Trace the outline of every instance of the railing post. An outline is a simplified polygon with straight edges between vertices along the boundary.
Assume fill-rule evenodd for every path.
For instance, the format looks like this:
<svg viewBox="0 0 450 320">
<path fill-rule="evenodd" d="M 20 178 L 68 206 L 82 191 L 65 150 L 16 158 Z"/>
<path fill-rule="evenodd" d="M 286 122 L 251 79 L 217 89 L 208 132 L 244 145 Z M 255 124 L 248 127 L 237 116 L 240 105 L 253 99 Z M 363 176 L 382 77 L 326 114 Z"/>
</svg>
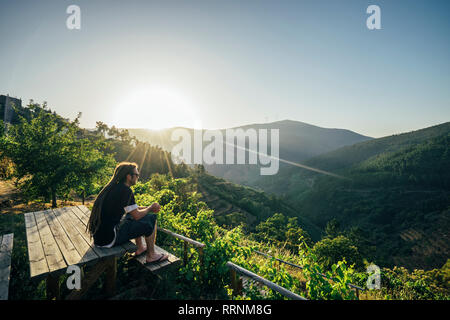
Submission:
<svg viewBox="0 0 450 320">
<path fill-rule="evenodd" d="M 117 257 L 110 257 L 112 258 L 108 258 L 106 271 L 105 288 L 105 293 L 109 296 L 113 296 L 115 293 L 116 289 L 117 269 Z"/>
<path fill-rule="evenodd" d="M 199 267 L 200 273 L 200 279 L 203 280 L 203 269 L 204 265 L 203 267 L 204 260 L 203 251 L 203 247 L 198 247 L 199 258 L 200 268 Z"/>
<path fill-rule="evenodd" d="M 51 274 L 47 276 L 46 283 L 46 292 L 47 298 L 48 300 L 52 300 L 54 298 L 59 301 L 61 297 L 60 294 L 59 280 L 59 276 Z"/>
<path fill-rule="evenodd" d="M 187 241 L 184 241 L 184 257 L 183 255 L 184 266 L 188 265 L 187 264 L 187 251 L 188 245 Z"/>
<path fill-rule="evenodd" d="M 199 257 L 199 261 L 201 268 L 203 265 L 203 247 L 198 247 Z"/>
<path fill-rule="evenodd" d="M 237 295 L 242 295 L 243 286 L 243 282 L 242 277 L 238 276 L 238 278 L 236 282 L 236 287 Z"/>
<path fill-rule="evenodd" d="M 236 295 L 237 291 L 236 278 L 236 271 L 234 269 L 230 268 L 231 288 L 232 286 L 232 298 Z"/>
</svg>

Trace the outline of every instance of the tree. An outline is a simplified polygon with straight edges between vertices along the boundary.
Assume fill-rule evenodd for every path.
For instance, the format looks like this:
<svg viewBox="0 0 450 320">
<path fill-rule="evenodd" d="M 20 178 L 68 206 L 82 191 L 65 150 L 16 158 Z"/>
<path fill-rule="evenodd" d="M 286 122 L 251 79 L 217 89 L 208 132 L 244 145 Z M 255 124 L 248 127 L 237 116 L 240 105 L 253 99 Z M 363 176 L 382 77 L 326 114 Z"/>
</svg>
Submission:
<svg viewBox="0 0 450 320">
<path fill-rule="evenodd" d="M 97 121 L 96 124 L 96 130 L 95 132 L 102 135 L 103 136 L 105 136 L 105 133 L 108 132 L 109 128 L 108 128 L 107 124 L 104 123 L 100 121 Z"/>
<path fill-rule="evenodd" d="M 98 176 L 91 173 L 99 171 L 111 163 L 111 159 L 104 158 L 87 139 L 77 138 L 78 126 L 78 119 L 81 114 L 72 122 L 63 119 L 45 110 L 46 104 L 41 109 L 38 104 L 29 103 L 28 108 L 33 112 L 30 121 L 21 116 L 19 124 L 10 127 L 8 134 L 0 137 L 1 156 L 10 158 L 14 165 L 14 172 L 11 178 L 16 178 L 15 184 L 30 198 L 42 196 L 47 200 L 51 197 L 53 207 L 57 207 L 56 198 L 58 194 L 67 194 L 71 188 L 75 188 L 92 181 L 91 176 Z"/>
<path fill-rule="evenodd" d="M 309 245 L 313 242 L 307 232 L 297 226 L 297 218 L 295 217 L 290 218 L 286 217 L 281 213 L 275 213 L 275 214 L 259 224 L 256 228 L 256 231 L 253 236 L 259 241 L 267 241 L 274 242 L 281 246 L 285 246 L 288 250 L 297 251 L 298 246 L 304 241 Z"/>
<path fill-rule="evenodd" d="M 325 238 L 320 241 L 316 243 L 312 249 L 312 253 L 318 257 L 318 261 L 325 269 L 329 269 L 334 264 L 336 264 L 344 259 L 348 262 L 348 266 L 354 264 L 356 269 L 362 269 L 364 265 L 363 263 L 363 259 L 359 252 L 357 247 L 350 240 L 344 236 L 340 235 L 335 238 Z"/>
<path fill-rule="evenodd" d="M 86 195 L 93 194 L 95 183 L 103 184 L 102 180 L 106 177 L 112 176 L 115 164 L 114 158 L 110 155 L 104 155 L 90 145 L 86 139 L 84 139 L 79 141 L 80 153 L 73 155 L 73 173 L 72 178 L 67 182 L 82 195 L 82 203 L 84 204 Z"/>
<path fill-rule="evenodd" d="M 334 218 L 328 222 L 325 228 L 326 237 L 329 238 L 334 238 L 340 235 L 341 234 L 340 229 L 340 223 Z"/>
</svg>

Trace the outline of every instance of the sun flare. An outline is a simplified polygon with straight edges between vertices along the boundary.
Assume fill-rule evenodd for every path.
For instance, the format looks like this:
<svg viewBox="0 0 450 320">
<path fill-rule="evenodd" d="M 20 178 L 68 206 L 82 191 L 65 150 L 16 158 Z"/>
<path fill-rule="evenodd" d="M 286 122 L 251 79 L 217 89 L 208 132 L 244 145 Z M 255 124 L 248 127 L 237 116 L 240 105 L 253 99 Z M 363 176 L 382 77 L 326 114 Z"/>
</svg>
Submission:
<svg viewBox="0 0 450 320">
<path fill-rule="evenodd" d="M 168 87 L 158 86 L 146 86 L 132 90 L 122 98 L 116 109 L 115 117 L 114 121 L 117 127 L 124 128 L 145 128 L 153 130 L 158 130 L 178 126 L 194 128 L 201 128 L 201 122 L 193 105 L 189 98 L 185 96 L 178 91 Z"/>
</svg>

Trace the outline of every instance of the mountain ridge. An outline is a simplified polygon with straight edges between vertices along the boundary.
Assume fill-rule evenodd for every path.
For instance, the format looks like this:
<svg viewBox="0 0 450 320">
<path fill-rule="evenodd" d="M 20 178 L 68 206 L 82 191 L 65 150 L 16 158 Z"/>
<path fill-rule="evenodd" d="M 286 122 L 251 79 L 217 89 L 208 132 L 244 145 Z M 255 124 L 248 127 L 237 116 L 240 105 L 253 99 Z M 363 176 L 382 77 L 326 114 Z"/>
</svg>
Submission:
<svg viewBox="0 0 450 320">
<path fill-rule="evenodd" d="M 304 161 L 314 156 L 348 145 L 363 141 L 369 140 L 374 138 L 361 135 L 348 129 L 332 129 L 324 128 L 298 121 L 287 119 L 270 123 L 244 125 L 220 130 L 224 136 L 227 129 L 241 129 L 245 131 L 249 129 L 279 129 L 279 158 L 293 162 L 297 162 Z M 260 165 L 239 165 L 213 164 L 204 166 L 209 173 L 219 177 L 225 178 L 235 183 L 243 184 L 247 184 L 252 181 L 260 179 Z M 146 141 L 154 145 L 158 145 L 169 152 L 178 142 L 171 141 L 171 134 L 175 129 L 184 127 L 176 127 L 159 131 L 154 131 L 143 129 L 136 129 L 128 128 L 127 130 L 141 140 Z M 190 132 L 192 137 L 195 129 L 189 128 L 183 128 Z M 280 167 L 285 166 L 285 163 L 280 163 Z"/>
</svg>

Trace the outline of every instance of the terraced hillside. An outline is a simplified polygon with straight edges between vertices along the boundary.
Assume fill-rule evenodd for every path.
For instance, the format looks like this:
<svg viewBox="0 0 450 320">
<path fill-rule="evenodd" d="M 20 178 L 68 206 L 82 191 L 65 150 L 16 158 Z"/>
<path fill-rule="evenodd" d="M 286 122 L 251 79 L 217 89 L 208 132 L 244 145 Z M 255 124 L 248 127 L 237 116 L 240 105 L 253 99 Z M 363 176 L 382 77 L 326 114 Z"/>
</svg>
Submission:
<svg viewBox="0 0 450 320">
<path fill-rule="evenodd" d="M 270 217 L 275 213 L 282 213 L 288 216 L 297 217 L 299 226 L 308 232 L 313 240 L 321 240 L 322 232 L 319 228 L 279 198 L 273 195 L 268 195 L 262 191 L 232 183 L 220 178 L 215 177 L 206 173 L 197 174 L 197 178 L 198 191 L 203 195 L 203 200 L 207 203 L 209 207 L 215 210 L 216 221 L 221 224 L 227 226 L 236 226 L 242 223 L 247 230 L 253 231 L 257 224 Z"/>
</svg>

